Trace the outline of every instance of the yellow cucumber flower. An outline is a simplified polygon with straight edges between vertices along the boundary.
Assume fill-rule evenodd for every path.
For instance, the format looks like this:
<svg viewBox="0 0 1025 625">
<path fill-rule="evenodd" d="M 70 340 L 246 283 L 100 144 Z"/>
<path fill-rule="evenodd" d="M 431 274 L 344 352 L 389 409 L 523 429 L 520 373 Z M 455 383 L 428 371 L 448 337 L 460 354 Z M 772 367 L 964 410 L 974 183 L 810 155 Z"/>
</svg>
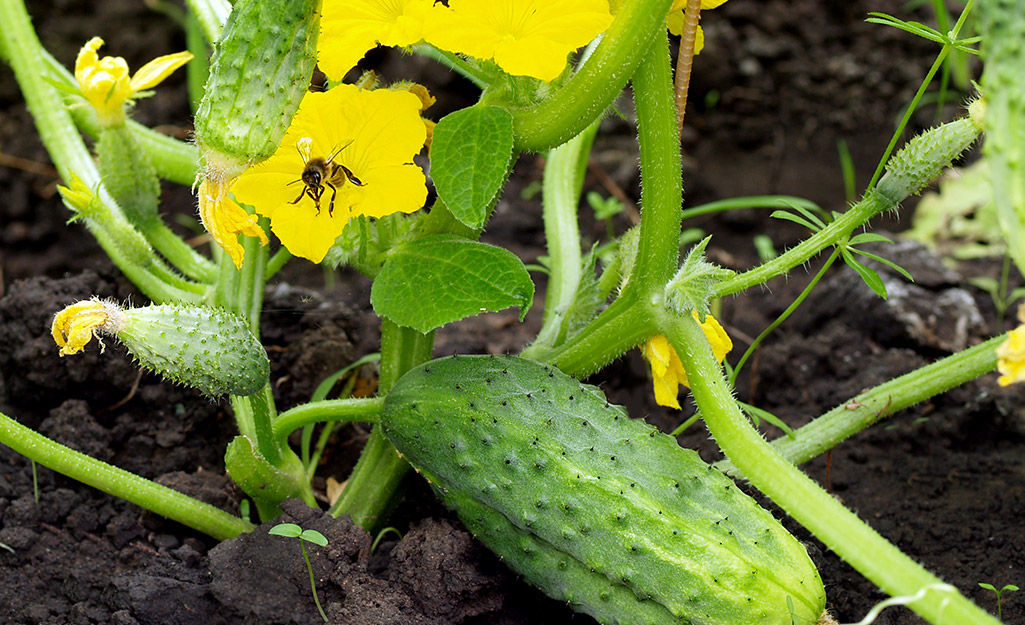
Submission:
<svg viewBox="0 0 1025 625">
<path fill-rule="evenodd" d="M 404 47 L 419 43 L 423 38 L 423 28 L 425 17 L 435 0 L 324 0 L 318 54 L 318 67 L 334 82 L 340 81 L 344 76 L 366 53 L 377 45 Z"/>
<path fill-rule="evenodd" d="M 362 90 L 352 85 L 341 84 L 326 92 L 311 92 L 305 96 L 276 153 L 265 161 L 249 169 L 236 180 L 231 190 L 239 202 L 252 205 L 257 213 L 270 218 L 272 231 L 292 254 L 319 263 L 352 218 L 362 215 L 378 218 L 397 212 L 410 213 L 422 208 L 427 196 L 425 174 L 412 161 L 425 144 L 426 128 L 420 114 L 423 104 L 420 98 L 406 90 Z"/>
<path fill-rule="evenodd" d="M 677 409 L 681 408 L 677 398 L 680 385 L 690 387 L 687 374 L 679 357 L 664 335 L 656 335 L 647 340 L 642 349 L 642 355 L 651 365 L 656 403 Z M 709 314 L 704 322 L 700 321 L 696 311 L 692 311 L 693 317 L 697 320 L 712 348 L 716 359 L 721 362 L 732 349 L 732 342 L 725 330 L 713 316 Z"/>
<path fill-rule="evenodd" d="M 685 11 L 684 10 L 687 0 L 675 0 L 666 19 L 666 25 L 668 29 L 673 35 L 680 36 L 683 30 Z M 702 28 L 698 25 L 696 33 L 694 51 L 695 55 L 700 54 L 704 45 L 704 37 Z M 702 11 L 716 8 L 728 0 L 701 0 L 701 9 Z"/>
<path fill-rule="evenodd" d="M 102 38 L 94 37 L 81 48 L 77 57 L 74 73 L 82 94 L 96 111 L 100 123 L 105 126 L 119 125 L 125 121 L 124 107 L 126 103 L 139 97 L 139 92 L 152 88 L 161 82 L 177 69 L 194 57 L 188 51 L 159 57 L 147 63 L 129 78 L 127 61 L 121 57 L 98 57 L 98 49 L 105 44 Z"/>
<path fill-rule="evenodd" d="M 588 43 L 610 25 L 613 19 L 607 0 L 450 0 L 447 7 L 440 4 L 434 6 L 428 15 L 424 35 L 428 42 L 444 50 L 486 60 L 492 58 L 507 74 L 533 77 L 547 82 L 558 77 L 566 67 L 567 55 Z"/>
<path fill-rule="evenodd" d="M 103 344 L 97 333 L 120 324 L 122 315 L 120 308 L 113 303 L 93 299 L 74 303 L 55 314 L 51 327 L 51 335 L 60 349 L 60 356 L 71 355 L 81 351 L 95 335 L 103 350 Z"/>
</svg>

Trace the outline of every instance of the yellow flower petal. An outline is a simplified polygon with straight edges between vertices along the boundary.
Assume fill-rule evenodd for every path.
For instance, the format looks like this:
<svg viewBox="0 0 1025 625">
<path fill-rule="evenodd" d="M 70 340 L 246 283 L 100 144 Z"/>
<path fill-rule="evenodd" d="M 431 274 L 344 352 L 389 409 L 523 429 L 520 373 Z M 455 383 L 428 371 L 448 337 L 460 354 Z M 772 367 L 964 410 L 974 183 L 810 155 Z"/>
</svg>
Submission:
<svg viewBox="0 0 1025 625">
<path fill-rule="evenodd" d="M 104 43 L 100 37 L 94 37 L 81 49 L 76 60 L 75 76 L 82 94 L 96 111 L 101 123 L 105 125 L 113 125 L 124 121 L 123 105 L 132 94 L 126 61 L 120 57 L 98 57 L 98 50 Z"/>
<path fill-rule="evenodd" d="M 679 357 L 665 336 L 657 335 L 648 339 L 642 347 L 642 354 L 651 366 L 656 403 L 660 405 L 680 409 L 677 397 L 680 385 L 689 386 L 687 374 Z M 715 358 L 721 363 L 732 348 L 732 342 L 725 330 L 712 315 L 708 315 L 705 321 L 701 322 L 696 311 L 692 311 L 693 318 L 697 320 L 712 348 Z"/>
<path fill-rule="evenodd" d="M 644 345 L 642 349 L 642 354 L 649 362 L 652 368 L 654 391 L 656 402 L 660 405 L 680 409 L 677 398 L 679 385 L 686 382 L 686 374 L 676 353 L 664 335 L 657 335 L 650 338 Z"/>
<path fill-rule="evenodd" d="M 264 231 L 257 223 L 257 216 L 248 214 L 244 209 L 226 195 L 231 183 L 209 178 L 202 181 L 199 188 L 199 210 L 201 220 L 205 228 L 219 245 L 228 253 L 237 268 L 241 268 L 244 258 L 244 250 L 237 238 L 239 234 L 258 237 L 263 245 L 268 245 L 268 240 Z"/>
<path fill-rule="evenodd" d="M 1011 331 L 1006 341 L 999 346 L 996 351 L 998 358 L 998 369 L 1001 375 L 997 382 L 1001 386 L 1007 386 L 1014 383 L 1025 382 L 1025 324 Z"/>
<path fill-rule="evenodd" d="M 326 209 L 317 214 L 311 211 L 299 211 L 287 218 L 272 219 L 271 229 L 285 247 L 295 256 L 305 258 L 315 263 L 321 262 L 334 242 L 342 233 L 353 213 L 345 207 L 336 206 L 331 216 Z"/>
<path fill-rule="evenodd" d="M 120 324 L 120 309 L 112 303 L 94 299 L 74 303 L 55 314 L 51 327 L 51 333 L 54 340 L 59 347 L 61 356 L 70 355 L 80 352 L 98 332 L 112 324 Z M 102 350 L 103 344 L 97 335 Z"/>
<path fill-rule="evenodd" d="M 275 154 L 239 177 L 231 189 L 239 201 L 253 206 L 257 213 L 270 218 L 272 231 L 293 255 L 320 262 L 350 219 L 359 215 L 381 217 L 398 212 L 409 213 L 422 208 L 427 194 L 425 176 L 420 168 L 412 164 L 413 157 L 423 148 L 427 129 L 419 114 L 424 101 L 407 90 L 361 90 L 352 85 L 342 84 L 328 91 L 307 94 Z"/>
<path fill-rule="evenodd" d="M 388 87 L 393 90 L 406 90 L 420 98 L 422 104 L 421 109 L 421 114 L 436 103 L 436 98 L 430 94 L 426 87 L 416 83 L 407 81 L 397 82 Z M 425 125 L 426 133 L 425 146 L 430 148 L 433 136 L 433 130 L 437 123 L 422 116 L 422 120 Z"/>
<path fill-rule="evenodd" d="M 133 76 L 131 80 L 131 87 L 134 92 L 152 88 L 164 80 L 172 73 L 194 57 L 188 50 L 178 53 L 157 57 L 140 68 Z"/>
<path fill-rule="evenodd" d="M 607 0 L 495 0 L 488 2 L 473 0 L 450 0 L 449 6 L 435 5 L 427 17 L 424 37 L 432 44 L 442 49 L 483 59 L 494 59 L 508 74 L 534 77 L 546 81 L 554 80 L 565 68 L 567 55 L 588 43 L 612 23 Z"/>
<path fill-rule="evenodd" d="M 718 361 L 722 362 L 727 354 L 731 351 L 733 346 L 732 341 L 720 323 L 711 315 L 707 315 L 705 321 L 701 322 L 696 312 L 692 312 L 694 319 L 699 321 L 699 325 L 702 329 L 713 350 L 713 354 Z"/>
<path fill-rule="evenodd" d="M 378 44 L 389 46 L 409 46 L 422 40 L 425 16 L 435 0 L 324 0 L 318 58 L 318 66 L 333 81 L 339 81 L 367 52 Z"/>
</svg>

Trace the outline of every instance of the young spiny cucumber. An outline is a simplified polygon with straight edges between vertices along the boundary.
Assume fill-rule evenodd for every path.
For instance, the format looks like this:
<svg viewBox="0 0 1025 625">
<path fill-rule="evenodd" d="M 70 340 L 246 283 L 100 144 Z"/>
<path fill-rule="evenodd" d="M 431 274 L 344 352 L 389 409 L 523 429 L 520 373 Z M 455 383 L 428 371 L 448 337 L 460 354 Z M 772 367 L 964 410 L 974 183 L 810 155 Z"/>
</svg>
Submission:
<svg viewBox="0 0 1025 625">
<path fill-rule="evenodd" d="M 224 168 L 230 164 L 237 170 L 217 175 L 236 175 L 247 166 L 265 159 L 275 151 L 306 91 L 315 65 L 321 0 L 241 0 L 235 4 L 221 40 L 217 42 L 204 95 L 195 119 L 195 136 L 202 153 L 208 176 L 215 174 L 209 170 Z"/>
<path fill-rule="evenodd" d="M 804 547 L 733 482 L 671 438 L 609 403 L 599 389 L 582 384 L 552 367 L 520 358 L 499 356 L 461 356 L 429 362 L 402 377 L 386 398 L 380 421 L 388 438 L 480 539 L 533 585 L 606 623 L 734 625 L 806 625 L 818 622 L 826 600 L 821 580 Z M 788 611 L 787 596 L 793 600 L 794 616 Z"/>
<path fill-rule="evenodd" d="M 195 388 L 212 398 L 228 394 L 245 396 L 257 392 L 268 383 L 269 363 L 265 350 L 244 319 L 226 311 L 186 305 L 153 305 L 135 308 L 123 308 L 111 301 L 90 300 L 76 304 L 65 311 L 82 307 L 84 314 L 91 314 L 94 321 L 89 331 L 95 334 L 114 337 L 124 345 L 139 365 L 177 383 Z M 58 323 L 67 313 L 63 311 L 56 316 L 54 333 L 68 332 L 72 322 Z M 77 350 L 61 352 L 73 353 Z"/>
</svg>

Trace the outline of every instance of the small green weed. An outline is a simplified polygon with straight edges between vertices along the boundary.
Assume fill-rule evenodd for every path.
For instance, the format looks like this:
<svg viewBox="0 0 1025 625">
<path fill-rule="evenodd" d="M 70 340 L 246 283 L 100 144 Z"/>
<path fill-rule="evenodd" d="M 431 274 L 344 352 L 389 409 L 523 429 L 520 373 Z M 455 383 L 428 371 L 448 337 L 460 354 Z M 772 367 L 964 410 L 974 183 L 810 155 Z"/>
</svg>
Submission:
<svg viewBox="0 0 1025 625">
<path fill-rule="evenodd" d="M 1011 584 L 1007 584 L 998 590 L 994 585 L 987 583 L 980 583 L 977 584 L 983 588 L 993 591 L 996 595 L 998 611 L 998 618 L 1002 620 L 1002 594 L 1006 591 L 1016 591 L 1020 590 L 1018 586 Z"/>
<path fill-rule="evenodd" d="M 319 612 L 325 623 L 330 622 L 320 603 L 315 584 L 315 580 L 311 565 L 305 545 L 307 541 L 323 547 L 327 546 L 329 540 L 322 534 L 315 530 L 303 529 L 298 525 L 291 523 L 281 523 L 271 528 L 267 533 L 274 535 L 298 538 L 301 548 L 303 557 L 309 573 L 312 593 L 314 601 Z"/>
</svg>

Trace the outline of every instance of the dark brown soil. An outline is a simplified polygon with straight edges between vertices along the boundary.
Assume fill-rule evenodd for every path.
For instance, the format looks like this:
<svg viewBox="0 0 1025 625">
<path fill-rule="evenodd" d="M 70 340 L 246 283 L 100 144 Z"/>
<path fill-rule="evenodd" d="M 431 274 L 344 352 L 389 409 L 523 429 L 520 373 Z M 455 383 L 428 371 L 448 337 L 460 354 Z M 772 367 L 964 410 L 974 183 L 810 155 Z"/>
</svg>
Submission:
<svg viewBox="0 0 1025 625">
<path fill-rule="evenodd" d="M 932 45 L 862 21 L 868 10 L 901 10 L 890 2 L 735 1 L 705 16 L 708 47 L 698 60 L 684 144 L 688 204 L 753 193 L 792 193 L 841 211 L 845 201 L 835 141 L 845 137 L 854 157 L 859 186 L 867 182 L 899 112 L 932 59 Z M 54 177 L 0 166 L 0 410 L 58 441 L 237 513 L 241 495 L 224 475 L 223 449 L 234 433 L 229 407 L 136 371 L 118 346 L 61 359 L 48 334 L 51 315 L 70 301 L 95 295 L 142 301 L 80 226 L 63 224 L 69 215 L 54 194 Z M 39 467 L 37 500 L 29 461 L 0 447 L 0 544 L 0 613 L 0 623 L 234 624 L 319 623 L 298 543 L 266 533 L 267 527 L 222 544 Z M 1020 531 L 1025 502 L 1025 427 L 1019 389 L 999 389 L 991 375 L 885 421 L 803 468 L 912 557 L 995 614 L 996 598 L 977 583 L 1025 585 L 1025 544 Z M 875 299 L 849 270 L 834 271 L 797 314 L 770 339 L 737 384 L 738 395 L 797 426 L 863 390 L 998 331 L 990 299 L 915 245 L 886 250 L 917 277 L 913 288 L 890 279 L 891 299 Z M 289 502 L 283 518 L 323 532 L 330 546 L 310 549 L 320 600 L 334 624 L 545 624 L 594 622 L 522 583 L 467 533 L 415 476 L 392 520 L 403 539 L 389 533 L 373 553 L 370 536 L 347 521 Z M 274 365 L 272 376 L 282 409 L 305 400 L 321 378 L 376 347 L 379 329 L 368 303 L 368 282 L 342 271 L 325 287 L 320 269 L 296 261 L 268 287 L 263 335 Z M 66 0 L 57 6 L 35 2 L 29 7 L 47 48 L 70 66 L 80 44 L 97 33 L 108 39 L 107 53 L 125 56 L 132 67 L 184 46 L 169 21 L 132 2 L 89 3 Z M 544 276 L 538 274 L 538 305 L 521 326 L 512 311 L 479 317 L 439 331 L 436 353 L 515 353 L 538 329 Z M 541 172 L 534 157 L 523 159 L 485 237 L 533 262 L 544 251 L 538 204 L 519 193 Z M 748 211 L 704 219 L 697 225 L 714 234 L 710 255 L 725 266 L 744 267 L 756 262 L 750 237 L 765 231 L 780 249 L 804 236 L 797 227 Z M 826 585 L 829 606 L 840 622 L 857 622 L 884 596 L 799 527 L 783 521 L 806 542 Z M 738 345 L 731 359 L 792 301 L 810 276 L 799 270 L 787 280 L 724 302 L 723 320 Z M 594 378 L 613 401 L 669 431 L 684 415 L 653 405 L 645 363 L 633 352 Z M 47 163 L 9 69 L 0 70 L 0 143 L 4 154 Z M 636 149 L 627 124 L 613 118 L 596 146 L 594 165 L 637 201 Z M 189 115 L 179 76 L 138 107 L 139 121 L 189 128 Z M 369 430 L 356 425 L 335 435 L 315 486 L 323 492 L 325 478 L 345 479 Z M 438 115 L 469 102 L 465 85 L 436 81 L 423 62 L 411 69 L 439 95 Z M 172 215 L 193 215 L 189 190 L 166 185 L 165 210 Z M 679 439 L 714 461 L 718 450 L 699 426 Z M 1007 592 L 1002 606 L 1005 623 L 1025 623 L 1025 600 Z M 904 608 L 890 608 L 875 622 L 896 625 L 923 622 Z M 374 56 L 388 77 L 398 78 L 394 56 Z M 605 229 L 584 216 L 584 235 L 596 239 Z M 978 263 L 969 271 L 995 273 L 998 266 Z M 587 186 L 609 194 L 597 176 Z"/>
</svg>

